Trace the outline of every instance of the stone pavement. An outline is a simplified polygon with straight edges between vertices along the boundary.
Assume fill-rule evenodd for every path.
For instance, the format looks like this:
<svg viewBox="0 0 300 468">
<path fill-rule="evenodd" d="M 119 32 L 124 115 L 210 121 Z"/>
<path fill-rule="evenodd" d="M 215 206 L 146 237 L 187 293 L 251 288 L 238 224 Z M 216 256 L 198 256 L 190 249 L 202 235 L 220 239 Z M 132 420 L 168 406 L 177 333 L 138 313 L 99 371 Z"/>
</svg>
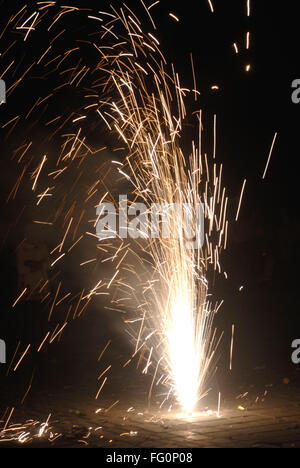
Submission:
<svg viewBox="0 0 300 468">
<path fill-rule="evenodd" d="M 206 407 L 199 408 L 199 413 L 190 418 L 180 416 L 175 408 L 170 411 L 160 409 L 155 402 L 147 409 L 146 393 L 142 391 L 134 392 L 135 384 L 131 381 L 119 386 L 118 390 L 109 385 L 103 397 L 96 401 L 94 397 L 83 398 L 81 390 L 74 388 L 63 388 L 55 394 L 40 393 L 30 400 L 27 406 L 15 409 L 5 431 L 0 434 L 0 447 L 54 447 L 71 448 L 75 447 L 135 448 L 149 447 L 154 448 L 283 448 L 300 447 L 300 394 L 298 385 L 280 381 L 273 385 L 267 385 L 258 391 L 256 384 L 249 387 L 248 391 L 240 394 L 231 391 L 223 394 L 219 416 L 216 402 L 209 396 L 205 402 Z M 2 427 L 9 414 L 8 410 L 2 423 Z M 42 425 L 48 419 L 48 425 Z M 22 422 L 22 426 L 14 426 Z"/>
<path fill-rule="evenodd" d="M 108 335 L 107 328 L 95 313 L 83 321 L 74 322 L 62 341 L 51 347 L 38 363 L 25 360 L 16 373 L 10 372 L 10 380 L 5 377 L 7 368 L 0 368 L 0 447 L 79 447 L 133 448 L 148 447 L 155 448 L 234 447 L 300 447 L 300 368 L 287 361 L 282 366 L 273 358 L 266 362 L 256 359 L 245 364 L 246 353 L 236 353 L 234 369 L 229 373 L 227 360 L 220 360 L 217 376 L 211 383 L 212 390 L 206 398 L 200 401 L 197 410 L 201 414 L 189 419 L 177 416 L 181 409 L 170 407 L 171 402 L 159 409 L 166 389 L 154 388 L 150 408 L 147 397 L 152 378 L 137 371 L 134 363 L 123 368 L 131 351 L 126 340 L 121 341 L 119 331 Z M 109 337 L 113 341 L 99 362 L 98 357 Z M 221 391 L 220 417 L 217 417 L 218 397 Z M 106 375 L 107 380 L 97 399 L 95 398 Z M 103 377 L 97 378 L 111 365 Z"/>
</svg>

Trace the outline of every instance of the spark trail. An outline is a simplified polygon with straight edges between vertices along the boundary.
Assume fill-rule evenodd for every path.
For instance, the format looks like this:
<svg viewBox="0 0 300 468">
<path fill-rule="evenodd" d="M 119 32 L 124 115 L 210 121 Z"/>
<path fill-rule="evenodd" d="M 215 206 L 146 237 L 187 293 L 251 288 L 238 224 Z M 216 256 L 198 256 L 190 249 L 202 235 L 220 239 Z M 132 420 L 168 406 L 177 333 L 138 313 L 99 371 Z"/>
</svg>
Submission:
<svg viewBox="0 0 300 468">
<path fill-rule="evenodd" d="M 220 256 L 226 245 L 228 228 L 227 213 L 228 198 L 222 184 L 222 167 L 215 162 L 215 147 L 211 158 L 204 151 L 202 141 L 202 112 L 195 113 L 199 136 L 184 149 L 182 143 L 185 122 L 190 115 L 186 108 L 189 96 L 197 96 L 198 91 L 182 88 L 179 76 L 163 55 L 152 16 L 152 6 L 143 5 L 149 19 L 147 24 L 124 4 L 120 7 L 113 5 L 106 11 L 58 5 L 54 2 L 35 2 L 35 8 L 23 7 L 11 17 L 3 35 L 10 45 L 2 53 L 2 76 L 10 82 L 7 97 L 20 96 L 17 91 L 37 73 L 45 80 L 50 74 L 51 88 L 43 94 L 34 96 L 27 109 L 9 117 L 2 125 L 9 139 L 21 124 L 29 130 L 24 138 L 19 137 L 11 156 L 19 175 L 6 200 L 15 204 L 26 188 L 26 180 L 30 180 L 30 189 L 36 197 L 35 225 L 54 228 L 58 241 L 51 252 L 51 266 L 57 286 L 53 292 L 45 291 L 42 301 L 48 318 L 48 330 L 42 330 L 38 348 L 46 347 L 59 337 L 69 321 L 82 315 L 91 301 L 100 296 L 107 296 L 113 290 L 110 308 L 127 312 L 125 322 L 134 345 L 134 351 L 127 364 L 138 355 L 141 371 L 154 375 L 148 398 L 158 382 L 166 388 L 164 401 L 175 397 L 186 413 L 192 413 L 197 402 L 208 391 L 208 381 L 214 369 L 216 350 L 220 337 L 214 327 L 214 319 L 219 307 L 210 300 L 212 276 L 221 273 Z M 169 218 L 170 233 L 167 237 L 162 236 L 159 223 L 153 240 L 149 235 L 143 240 L 108 240 L 97 243 L 93 210 L 103 201 L 116 201 L 108 182 L 113 170 L 131 185 L 129 207 L 141 200 L 148 208 L 153 204 L 162 206 L 159 215 Z M 78 248 L 82 256 L 77 271 L 85 269 L 84 281 L 89 285 L 76 292 L 64 290 L 62 265 Z M 114 139 L 114 151 L 125 153 L 124 160 L 108 161 L 102 157 L 108 145 L 92 148 L 89 142 L 89 131 L 101 127 Z M 192 249 L 188 241 L 183 218 L 164 208 L 173 204 L 189 209 L 190 230 L 195 238 L 203 236 L 204 244 Z M 40 30 L 43 37 L 33 56 L 17 65 L 12 58 L 20 46 L 38 39 Z M 46 134 L 45 146 L 54 145 L 59 151 L 41 151 L 31 130 L 38 122 L 40 134 Z M 73 109 L 66 111 L 59 104 L 64 93 L 74 92 Z M 71 17 L 75 24 L 84 25 L 78 38 L 69 30 Z M 205 222 L 201 227 L 197 221 L 197 206 L 203 206 Z M 110 277 L 104 278 L 98 270 L 105 264 L 110 266 Z M 86 258 L 86 248 L 79 248 L 87 240 L 95 251 Z M 56 311 L 62 303 L 66 313 L 55 322 Z M 17 30 L 22 36 L 22 41 L 14 39 Z M 46 284 L 36 284 L 41 293 Z M 146 224 L 148 235 L 154 226 Z"/>
</svg>

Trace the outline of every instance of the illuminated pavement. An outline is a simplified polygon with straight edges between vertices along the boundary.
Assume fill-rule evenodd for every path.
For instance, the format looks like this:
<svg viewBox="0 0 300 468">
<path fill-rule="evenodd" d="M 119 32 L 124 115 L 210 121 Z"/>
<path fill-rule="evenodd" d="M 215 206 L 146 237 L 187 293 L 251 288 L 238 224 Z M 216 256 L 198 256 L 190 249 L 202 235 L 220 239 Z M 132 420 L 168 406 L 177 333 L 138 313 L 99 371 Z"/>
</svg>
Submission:
<svg viewBox="0 0 300 468">
<path fill-rule="evenodd" d="M 24 422 L 29 418 L 43 423 L 51 412 L 48 428 L 43 437 L 30 440 L 31 436 L 38 433 L 39 425 L 29 429 L 26 444 L 16 444 L 20 447 L 28 446 L 39 447 L 83 447 L 138 448 L 142 447 L 163 448 L 257 447 L 300 447 L 300 390 L 291 383 L 287 385 L 281 382 L 258 390 L 257 386 L 250 387 L 248 395 L 243 397 L 235 391 L 235 396 L 223 394 L 219 419 L 216 415 L 217 404 L 207 399 L 211 413 L 204 414 L 207 408 L 202 408 L 203 413 L 189 420 L 177 417 L 175 412 L 161 412 L 157 407 L 147 408 L 145 392 L 134 392 L 132 382 L 123 382 L 112 391 L 112 386 L 107 386 L 103 397 L 97 401 L 89 395 L 83 396 L 81 386 L 57 389 L 54 393 L 45 392 L 38 393 L 24 405 L 23 409 L 16 409 L 9 424 Z M 1 447 L 14 446 L 15 442 L 2 442 Z M 296 371 L 291 380 L 298 378 Z M 12 434 L 2 435 L 4 439 Z M 116 402 L 115 406 L 109 410 L 110 406 Z M 240 387 L 241 392 L 247 389 Z"/>
<path fill-rule="evenodd" d="M 25 366 L 16 373 L 16 381 L 9 387 L 2 368 L 0 375 L 0 420 L 5 411 L 3 427 L 12 407 L 15 407 L 5 431 L 0 437 L 0 447 L 83 447 L 138 448 L 142 447 L 163 448 L 222 447 L 300 447 L 300 366 L 286 365 L 282 371 L 272 370 L 270 366 L 247 366 L 247 370 L 238 370 L 239 362 L 231 373 L 224 371 L 218 380 L 212 381 L 212 391 L 199 409 L 204 414 L 190 420 L 176 417 L 176 408 L 169 413 L 167 404 L 162 412 L 157 403 L 164 399 L 161 388 L 153 389 L 152 406 L 148 409 L 147 397 L 152 377 L 143 375 L 136 368 L 136 362 L 123 368 L 130 354 L 127 343 L 111 333 L 112 343 L 99 362 L 97 357 L 107 341 L 107 333 L 102 328 L 93 327 L 88 319 L 86 323 L 78 321 L 60 343 L 44 356 L 33 379 L 32 386 L 22 406 L 19 400 L 26 394 L 32 374 L 32 368 Z M 95 399 L 104 377 L 97 378 L 109 365 L 113 366 L 106 372 L 107 380 L 97 399 Z M 42 437 L 36 437 L 50 413 L 49 423 Z M 14 437 L 18 433 L 23 435 L 24 444 L 6 440 Z M 216 417 L 219 390 L 221 394 L 220 418 Z M 18 389 L 14 400 L 12 388 Z M 23 430 L 11 425 L 22 424 Z M 91 316 L 91 323 L 95 323 L 95 317 Z M 34 421 L 23 425 L 30 419 Z M 211 414 L 204 413 L 211 410 Z"/>
</svg>

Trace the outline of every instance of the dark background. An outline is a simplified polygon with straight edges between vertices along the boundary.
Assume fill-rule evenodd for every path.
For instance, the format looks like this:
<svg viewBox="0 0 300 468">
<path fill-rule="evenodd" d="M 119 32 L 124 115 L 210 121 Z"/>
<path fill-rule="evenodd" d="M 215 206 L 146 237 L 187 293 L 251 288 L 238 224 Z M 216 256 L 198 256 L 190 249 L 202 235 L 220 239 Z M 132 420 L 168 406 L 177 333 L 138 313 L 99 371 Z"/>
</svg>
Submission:
<svg viewBox="0 0 300 468">
<path fill-rule="evenodd" d="M 262 366 L 284 375 L 291 367 L 291 342 L 300 336 L 298 283 L 300 222 L 298 207 L 298 174 L 300 107 L 291 102 L 291 82 L 300 76 L 299 45 L 300 41 L 299 24 L 300 5 L 295 1 L 286 4 L 265 0 L 251 0 L 251 18 L 246 17 L 246 0 L 214 0 L 215 13 L 211 14 L 208 4 L 205 0 L 184 2 L 176 0 L 164 0 L 151 11 L 158 27 L 156 34 L 161 43 L 161 48 L 170 63 L 174 63 L 184 87 L 193 87 L 189 53 L 193 54 L 198 88 L 201 93 L 198 102 L 188 101 L 193 110 L 202 108 L 204 112 L 205 138 L 208 151 L 212 148 L 213 115 L 217 114 L 218 129 L 217 160 L 224 163 L 224 182 L 229 191 L 231 220 L 228 249 L 223 258 L 223 265 L 229 276 L 228 282 L 218 281 L 215 287 L 216 297 L 224 298 L 225 302 L 217 324 L 226 332 L 221 354 L 221 368 L 227 368 L 232 324 L 236 327 L 234 360 L 236 372 Z M 8 188 L 15 182 L 15 175 L 10 167 L 10 146 L 2 135 L 1 165 L 2 255 L 2 309 L 7 309 L 16 290 L 16 275 L 13 262 L 15 243 L 14 236 L 7 234 L 13 218 L 17 214 L 16 208 L 4 204 Z M 14 115 L 22 102 L 25 106 L 28 94 L 39 85 L 43 89 L 49 85 L 32 79 L 24 84 L 26 91 L 8 101 L 6 108 L 0 110 L 3 121 Z M 4 1 L 1 5 L 1 24 L 4 24 L 18 2 Z M 235 224 L 234 219 L 242 183 L 246 177 L 247 183 L 239 221 Z M 97 318 L 102 336 L 109 336 L 114 328 L 104 315 Z M 278 136 L 266 178 L 261 180 L 275 131 Z M 72 4 L 104 9 L 104 2 L 77 2 L 73 0 Z M 188 121 L 183 143 L 188 153 L 192 120 Z M 66 96 L 58 105 L 68 108 L 74 98 Z M 250 51 L 245 50 L 246 31 L 251 31 Z M 82 29 L 75 19 L 70 37 Z M 34 53 L 36 44 L 29 41 L 26 54 Z M 134 9 L 143 10 L 137 0 L 127 2 Z M 240 53 L 235 55 L 232 45 L 236 41 L 240 47 Z M 179 16 L 180 22 L 176 22 L 169 17 L 170 11 Z M 215 83 L 219 86 L 218 92 L 210 89 Z M 85 325 L 85 339 L 89 334 L 89 326 Z M 248 74 L 244 67 L 251 63 L 251 70 Z M 93 61 L 92 54 L 85 57 L 87 61 Z M 92 136 L 96 145 L 98 137 Z M 102 141 L 108 138 L 102 134 Z M 76 282 L 76 277 L 68 280 Z"/>
</svg>

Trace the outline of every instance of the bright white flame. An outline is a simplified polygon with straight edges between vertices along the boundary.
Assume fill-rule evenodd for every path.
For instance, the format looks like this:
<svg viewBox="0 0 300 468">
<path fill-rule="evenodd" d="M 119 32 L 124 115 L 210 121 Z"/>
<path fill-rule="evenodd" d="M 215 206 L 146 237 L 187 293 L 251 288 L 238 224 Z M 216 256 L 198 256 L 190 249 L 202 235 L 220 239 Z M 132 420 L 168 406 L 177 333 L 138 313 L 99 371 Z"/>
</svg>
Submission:
<svg viewBox="0 0 300 468">
<path fill-rule="evenodd" d="M 175 296 L 170 307 L 170 323 L 168 333 L 170 364 L 178 400 L 188 415 L 192 412 L 197 402 L 198 378 L 199 368 L 197 364 L 197 355 L 195 343 L 195 327 L 193 313 L 193 309 L 190 296 L 187 292 L 183 292 Z"/>
</svg>

